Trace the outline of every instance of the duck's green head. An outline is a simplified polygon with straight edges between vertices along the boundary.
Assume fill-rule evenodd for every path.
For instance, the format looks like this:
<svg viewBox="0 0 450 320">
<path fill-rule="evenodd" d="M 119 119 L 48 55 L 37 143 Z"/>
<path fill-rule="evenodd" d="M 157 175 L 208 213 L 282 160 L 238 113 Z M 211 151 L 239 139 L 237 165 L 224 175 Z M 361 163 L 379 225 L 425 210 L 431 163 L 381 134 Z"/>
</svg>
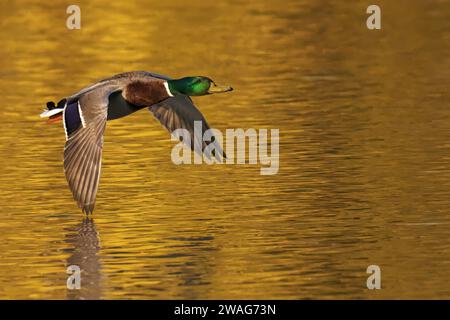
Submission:
<svg viewBox="0 0 450 320">
<path fill-rule="evenodd" d="M 233 90 L 233 88 L 229 86 L 221 86 L 217 85 L 214 81 L 207 77 L 199 76 L 193 77 L 185 77 L 180 79 L 170 80 L 167 81 L 169 89 L 172 94 L 182 94 L 190 96 L 199 96 L 217 93 L 227 92 Z"/>
</svg>

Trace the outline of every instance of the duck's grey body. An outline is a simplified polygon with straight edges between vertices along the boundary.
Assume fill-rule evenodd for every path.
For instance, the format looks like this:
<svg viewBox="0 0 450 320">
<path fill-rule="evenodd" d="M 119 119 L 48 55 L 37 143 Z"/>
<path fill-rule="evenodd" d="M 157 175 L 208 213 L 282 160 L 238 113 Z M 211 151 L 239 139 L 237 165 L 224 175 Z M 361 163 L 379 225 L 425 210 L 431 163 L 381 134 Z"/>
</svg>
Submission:
<svg viewBox="0 0 450 320">
<path fill-rule="evenodd" d="M 166 99 L 170 97 L 170 92 L 162 90 L 159 95 L 152 95 L 151 93 L 148 95 L 149 99 L 146 99 L 145 103 L 137 104 L 131 99 L 127 100 L 124 96 L 124 92 L 128 85 L 141 81 L 147 83 L 152 82 L 162 84 L 171 78 L 153 73 L 142 71 L 137 71 L 135 72 L 128 72 L 119 74 L 109 78 L 104 79 L 92 85 L 81 90 L 77 93 L 66 98 L 66 106 L 76 102 L 84 95 L 93 91 L 95 91 L 97 96 L 107 95 L 108 101 L 108 107 L 107 120 L 114 120 L 131 114 L 132 113 Z M 154 97 L 153 102 L 150 98 Z"/>
<path fill-rule="evenodd" d="M 63 122 L 67 140 L 64 151 L 64 164 L 65 174 L 74 198 L 85 213 L 92 213 L 94 206 L 99 182 L 103 141 L 103 135 L 107 121 L 123 117 L 147 107 L 151 112 L 169 132 L 182 128 L 187 129 L 191 134 L 192 141 L 190 146 L 194 151 L 194 145 L 200 145 L 202 150 L 209 144 L 201 139 L 194 142 L 194 121 L 201 121 L 203 132 L 209 129 L 207 122 L 188 96 L 180 94 L 174 95 L 170 92 L 167 82 L 170 78 L 165 76 L 143 71 L 123 73 L 100 81 L 95 84 L 85 88 L 75 94 L 64 99 Z M 219 159 L 224 155 L 222 149 L 214 156 Z"/>
<path fill-rule="evenodd" d="M 133 105 L 124 99 L 121 90 L 117 92 L 113 92 L 109 97 L 108 109 L 107 120 L 113 120 L 121 118 L 131 114 L 146 107 Z"/>
<path fill-rule="evenodd" d="M 122 91 L 117 91 L 112 93 L 109 97 L 108 112 L 107 120 L 114 120 L 131 114 L 146 107 L 147 106 L 141 106 L 135 105 L 127 101 L 122 95 Z M 116 75 L 116 76 L 100 81 L 101 82 L 106 82 L 118 80 L 120 82 L 121 79 L 126 81 L 131 78 L 134 77 L 153 78 L 167 81 L 172 79 L 169 77 L 153 73 L 142 71 L 138 72 L 130 72 Z"/>
</svg>

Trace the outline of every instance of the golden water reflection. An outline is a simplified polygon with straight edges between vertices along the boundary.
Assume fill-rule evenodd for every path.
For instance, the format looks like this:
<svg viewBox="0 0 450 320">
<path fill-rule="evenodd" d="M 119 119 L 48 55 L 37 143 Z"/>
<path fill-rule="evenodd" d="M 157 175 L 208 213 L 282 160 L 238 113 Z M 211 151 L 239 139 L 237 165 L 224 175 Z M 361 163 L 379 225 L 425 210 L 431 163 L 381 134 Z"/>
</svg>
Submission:
<svg viewBox="0 0 450 320">
<path fill-rule="evenodd" d="M 370 31 L 365 27 L 366 1 L 270 1 L 122 1 L 78 1 L 82 11 L 82 30 L 68 31 L 65 26 L 67 2 L 61 1 L 3 1 L 0 5 L 0 117 L 1 196 L 0 245 L 0 298 L 40 299 L 144 298 L 149 299 L 179 298 L 192 299 L 248 298 L 449 298 L 450 228 L 450 149 L 449 71 L 450 60 L 450 3 L 443 1 L 377 1 L 382 9 L 382 31 Z M 261 177 L 259 165 L 201 166 L 176 166 L 169 160 L 173 142 L 146 110 L 108 124 L 105 137 L 103 169 L 94 220 L 85 219 L 72 200 L 63 174 L 62 159 L 64 136 L 61 126 L 44 124 L 37 116 L 47 101 L 69 95 L 96 80 L 128 70 L 146 70 L 174 76 L 205 75 L 236 88 L 231 94 L 195 98 L 196 102 L 213 128 L 278 128 L 280 132 L 280 169 L 277 175 Z M 66 266 L 78 263 L 82 268 L 82 290 L 74 292 L 66 290 Z M 366 267 L 372 263 L 381 266 L 383 290 L 369 291 L 366 287 Z"/>
<path fill-rule="evenodd" d="M 78 266 L 82 272 L 81 275 L 82 282 L 79 290 L 75 289 L 68 289 L 67 296 L 68 299 L 101 299 L 101 265 L 98 253 L 100 248 L 99 237 L 95 225 L 94 220 L 86 217 L 82 221 L 80 225 L 75 229 L 73 233 L 69 233 L 66 242 L 72 246 L 71 253 L 67 260 L 67 266 Z"/>
</svg>

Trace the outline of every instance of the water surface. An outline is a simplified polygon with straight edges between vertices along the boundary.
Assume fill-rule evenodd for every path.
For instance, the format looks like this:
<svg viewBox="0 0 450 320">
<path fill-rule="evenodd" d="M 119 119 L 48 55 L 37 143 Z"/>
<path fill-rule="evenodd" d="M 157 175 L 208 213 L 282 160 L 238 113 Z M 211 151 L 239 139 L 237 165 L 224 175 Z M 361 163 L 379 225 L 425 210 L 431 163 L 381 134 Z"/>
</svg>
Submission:
<svg viewBox="0 0 450 320">
<path fill-rule="evenodd" d="M 243 1 L 131 1 L 113 2 L 105 1 L 79 1 L 82 13 L 82 30 L 68 31 L 65 26 L 67 2 L 3 1 L 0 5 L 0 117 L 0 152 L 2 171 L 0 178 L 0 298 L 37 299 L 119 298 L 124 299 L 181 299 L 426 298 L 450 298 L 450 145 L 449 140 L 450 126 L 450 4 L 446 1 L 377 1 L 382 9 L 382 31 L 368 31 L 365 25 L 367 3 L 363 1 Z M 260 176 L 260 165 L 175 166 L 170 160 L 171 138 L 146 110 L 107 124 L 101 180 L 94 219 L 86 219 L 73 202 L 63 174 L 62 151 L 65 139 L 61 125 L 46 125 L 38 116 L 47 101 L 67 96 L 101 78 L 129 70 L 148 70 L 172 76 L 206 75 L 221 83 L 234 85 L 234 93 L 194 99 L 213 128 L 271 128 L 280 130 L 280 169 L 278 175 Z M 66 290 L 66 266 L 76 264 L 83 270 L 81 291 Z M 366 268 L 373 263 L 382 269 L 382 290 L 370 291 L 366 288 Z"/>
</svg>

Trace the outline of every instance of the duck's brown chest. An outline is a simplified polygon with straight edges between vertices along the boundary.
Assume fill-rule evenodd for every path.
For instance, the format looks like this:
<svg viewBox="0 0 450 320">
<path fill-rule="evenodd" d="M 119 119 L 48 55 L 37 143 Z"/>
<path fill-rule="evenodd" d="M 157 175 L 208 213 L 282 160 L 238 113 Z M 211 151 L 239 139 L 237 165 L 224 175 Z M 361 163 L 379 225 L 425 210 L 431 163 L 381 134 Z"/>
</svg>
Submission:
<svg viewBox="0 0 450 320">
<path fill-rule="evenodd" d="M 151 81 L 140 80 L 136 80 L 129 83 L 125 88 L 123 93 L 123 97 L 130 103 L 136 106 L 142 106 L 140 107 L 150 106 L 157 103 L 170 97 L 165 85 L 165 81 L 159 81 L 155 80 Z"/>
</svg>

